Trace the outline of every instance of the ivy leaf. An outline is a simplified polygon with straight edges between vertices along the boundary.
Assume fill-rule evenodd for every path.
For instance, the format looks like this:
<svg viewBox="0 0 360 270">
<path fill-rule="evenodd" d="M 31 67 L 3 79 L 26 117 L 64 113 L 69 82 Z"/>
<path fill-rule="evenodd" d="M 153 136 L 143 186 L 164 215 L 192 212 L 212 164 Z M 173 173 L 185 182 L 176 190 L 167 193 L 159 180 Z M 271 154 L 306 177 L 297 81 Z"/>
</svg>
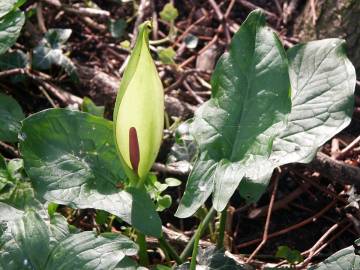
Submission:
<svg viewBox="0 0 360 270">
<path fill-rule="evenodd" d="M 172 3 L 167 3 L 163 8 L 161 12 L 160 11 L 160 16 L 162 20 L 164 20 L 168 22 L 172 22 L 177 18 L 179 14 L 177 9 L 174 7 Z"/>
<path fill-rule="evenodd" d="M 40 43 L 33 51 L 32 64 L 35 69 L 44 70 L 48 70 L 54 65 L 62 67 L 65 71 L 72 79 L 76 80 L 77 78 L 76 67 L 68 57 L 63 53 L 63 49 L 64 45 L 67 41 L 72 33 L 71 29 L 57 29 L 49 29 Z"/>
<path fill-rule="evenodd" d="M 303 261 L 304 260 L 300 252 L 301 251 L 291 249 L 287 246 L 279 246 L 275 255 L 276 257 L 284 259 L 291 264 L 299 263 Z"/>
<path fill-rule="evenodd" d="M 278 134 L 283 126 L 291 107 L 289 90 L 290 86 L 287 62 L 285 52 L 278 38 L 274 32 L 265 26 L 265 16 L 259 11 L 252 11 L 232 40 L 229 51 L 222 56 L 217 65 L 212 78 L 212 98 L 197 110 L 191 128 L 191 132 L 199 146 L 200 154 L 189 177 L 185 192 L 176 214 L 179 217 L 187 217 L 193 214 L 206 200 L 214 190 L 213 205 L 220 212 L 226 205 L 245 174 L 255 169 L 262 175 L 260 167 L 266 165 L 266 160 L 270 152 L 274 137 Z"/>
<path fill-rule="evenodd" d="M 265 190 L 272 172 L 275 167 L 294 162 L 307 163 L 313 159 L 319 147 L 343 129 L 350 123 L 353 110 L 356 76 L 354 67 L 346 56 L 344 41 L 339 39 L 323 39 L 325 40 L 314 41 L 298 45 L 288 50 L 289 70 L 292 88 L 292 110 L 288 117 L 288 122 L 286 127 L 274 141 L 271 154 L 269 158 L 270 166 L 261 168 L 264 172 L 268 169 L 269 177 L 261 179 L 255 176 L 250 176 L 240 183 L 239 190 L 241 195 L 251 201 L 256 201 Z"/>
<path fill-rule="evenodd" d="M 0 55 L 0 70 L 7 70 L 17 68 L 24 68 L 28 66 L 29 60 L 27 54 L 19 50 L 14 50 L 16 51 L 9 52 L 3 53 L 5 54 Z M 17 76 L 13 76 L 9 79 L 14 83 L 16 83 L 23 80 L 25 77 L 26 79 L 25 75 L 15 75 Z"/>
<path fill-rule="evenodd" d="M 161 224 L 160 219 L 155 211 L 155 207 L 151 200 L 134 192 L 122 190 L 121 186 L 126 185 L 125 176 L 114 144 L 112 122 L 86 113 L 61 109 L 50 109 L 33 115 L 24 120 L 21 132 L 22 140 L 20 144 L 20 149 L 23 156 L 25 169 L 30 178 L 37 193 L 48 201 L 71 206 L 77 208 L 93 208 L 103 210 L 115 215 L 126 221 L 145 234 L 156 236 L 161 235 Z M 135 204 L 137 208 L 145 210 L 141 216 L 133 209 Z"/>
<path fill-rule="evenodd" d="M 163 64 L 175 64 L 174 57 L 175 59 L 176 53 L 172 47 L 167 47 L 169 48 L 161 49 L 158 51 L 158 55 L 160 60 Z"/>
<path fill-rule="evenodd" d="M 20 34 L 21 29 L 25 21 L 25 17 L 24 13 L 19 10 L 15 10 L 0 18 L 0 54 L 2 54 L 15 43 L 17 39 Z"/>
<path fill-rule="evenodd" d="M 25 117 L 20 106 L 16 100 L 9 96 L 0 93 L 0 116 L 1 114 L 0 121 L 0 140 L 11 142 L 18 142 L 18 134 L 20 130 L 21 126 L 20 121 L 24 119 Z"/>
</svg>

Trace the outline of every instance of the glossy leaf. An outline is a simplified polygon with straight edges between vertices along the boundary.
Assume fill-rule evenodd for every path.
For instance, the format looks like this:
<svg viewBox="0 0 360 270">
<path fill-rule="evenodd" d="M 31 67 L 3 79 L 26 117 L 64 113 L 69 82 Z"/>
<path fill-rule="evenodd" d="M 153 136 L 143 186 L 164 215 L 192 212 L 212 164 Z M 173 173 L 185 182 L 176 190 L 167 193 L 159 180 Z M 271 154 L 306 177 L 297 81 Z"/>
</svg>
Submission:
<svg viewBox="0 0 360 270">
<path fill-rule="evenodd" d="M 24 119 L 24 115 L 20 106 L 15 99 L 9 96 L 0 93 L 0 140 L 11 142 L 16 142 L 18 139 L 18 134 L 20 130 L 21 126 L 20 121 Z"/>
<path fill-rule="evenodd" d="M 325 40 L 314 41 L 298 45 L 288 50 L 289 70 L 292 88 L 292 110 L 288 117 L 288 122 L 286 127 L 274 142 L 271 154 L 268 161 L 269 167 L 262 167 L 263 171 L 269 170 L 269 178 L 260 179 L 255 177 L 250 177 L 241 183 L 239 187 L 240 194 L 252 201 L 256 201 L 264 191 L 267 185 L 272 172 L 275 167 L 294 162 L 308 163 L 313 159 L 319 147 L 343 129 L 350 123 L 353 110 L 356 76 L 354 67 L 346 56 L 344 41 L 339 39 L 323 39 Z M 254 182 L 261 183 L 255 187 Z"/>
<path fill-rule="evenodd" d="M 48 201 L 71 206 L 77 208 L 94 208 L 104 210 L 119 217 L 144 233 L 157 236 L 161 233 L 161 228 L 158 224 L 159 218 L 154 209 L 154 205 L 149 199 L 140 197 L 121 189 L 125 182 L 125 175 L 120 164 L 114 143 L 112 125 L 110 121 L 85 113 L 60 109 L 51 109 L 33 115 L 24 120 L 21 132 L 22 140 L 20 144 L 20 149 L 24 159 L 25 170 L 31 179 L 36 192 Z M 148 210 L 143 212 L 141 217 L 137 217 L 137 212 L 132 210 L 133 205 Z"/>
<path fill-rule="evenodd" d="M 79 269 L 90 270 L 94 269 L 98 270 L 103 269 L 103 270 L 114 269 L 117 264 L 126 256 L 131 256 L 137 254 L 137 246 L 130 240 L 126 237 L 119 234 L 107 233 L 97 236 L 96 236 L 94 232 L 82 232 L 82 233 L 70 235 L 56 246 L 53 249 L 46 265 L 46 270 L 61 269 Z"/>
<path fill-rule="evenodd" d="M 350 246 L 348 247 L 343 249 L 339 251 L 332 255 L 321 263 L 315 266 L 313 266 L 308 270 L 351 270 L 360 269 L 360 257 L 358 248 L 357 246 L 356 250 L 354 246 Z M 355 241 L 355 246 L 356 246 L 356 242 L 360 242 L 358 241 L 360 240 Z"/>
<path fill-rule="evenodd" d="M 144 267 L 138 266 L 137 262 L 132 259 L 128 258 L 130 257 L 125 257 L 116 267 L 114 270 L 146 270 L 149 269 Z"/>
<path fill-rule="evenodd" d="M 3 0 L 5 1 L 1 1 L 0 6 L 0 18 L 14 10 L 22 5 L 27 0 Z"/>
<path fill-rule="evenodd" d="M 126 256 L 134 256 L 137 252 L 137 246 L 128 238 L 119 234 L 108 233 L 97 236 L 94 232 L 89 231 L 75 234 L 70 234 L 66 232 L 55 241 L 51 240 L 59 236 L 58 231 L 55 235 L 51 228 L 39 215 L 32 211 L 25 213 L 23 217 L 8 222 L 5 232 L 1 235 L 0 242 L 0 269 L 8 270 L 39 269 L 49 270 L 58 269 L 82 269 L 87 270 L 114 269 L 119 262 Z"/>
<path fill-rule="evenodd" d="M 287 61 L 284 49 L 275 33 L 265 26 L 265 16 L 259 11 L 253 11 L 248 17 L 232 40 L 229 51 L 222 56 L 217 65 L 212 78 L 212 98 L 197 110 L 190 131 L 199 145 L 200 155 L 189 178 L 185 192 L 176 215 L 180 217 L 187 217 L 193 214 L 206 200 L 214 190 L 213 205 L 219 212 L 223 209 L 241 181 L 244 175 L 255 169 L 261 174 L 263 170 L 259 169 L 269 156 L 274 137 L 279 133 L 286 119 L 286 115 L 290 110 L 290 86 Z"/>
<path fill-rule="evenodd" d="M 2 54 L 6 52 L 8 48 L 9 48 L 15 43 L 17 39 L 20 34 L 21 29 L 25 21 L 25 17 L 24 13 L 19 10 L 15 10 L 0 18 L 0 54 Z"/>
<path fill-rule="evenodd" d="M 7 204 L 0 202 L 0 224 L 3 223 L 3 224 L 9 221 L 11 221 L 22 217 L 23 215 L 23 211 L 17 209 Z M 0 237 L 1 235 L 1 229 L 0 231 Z"/>
<path fill-rule="evenodd" d="M 32 211 L 30 211 L 21 218 L 15 220 L 8 223 L 7 231 L 2 236 L 0 242 L 0 269 L 10 269 L 8 270 L 17 269 L 21 270 L 24 269 L 44 269 L 45 267 L 46 261 L 50 253 L 50 243 L 49 230 L 47 226 L 42 220 L 39 215 Z"/>
</svg>

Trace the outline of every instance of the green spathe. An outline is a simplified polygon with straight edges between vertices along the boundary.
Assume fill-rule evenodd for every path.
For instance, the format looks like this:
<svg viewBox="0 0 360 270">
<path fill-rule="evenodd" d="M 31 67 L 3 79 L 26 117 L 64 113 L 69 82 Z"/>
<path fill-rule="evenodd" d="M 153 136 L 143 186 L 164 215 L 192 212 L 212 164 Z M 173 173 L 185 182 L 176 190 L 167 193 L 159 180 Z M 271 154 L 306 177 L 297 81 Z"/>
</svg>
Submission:
<svg viewBox="0 0 360 270">
<path fill-rule="evenodd" d="M 162 84 L 149 50 L 148 37 L 150 30 L 150 23 L 146 22 L 139 26 L 139 32 L 136 43 L 123 76 L 117 97 L 114 113 L 114 127 L 116 145 L 126 172 L 130 179 L 144 179 L 154 163 L 160 147 L 162 137 L 164 113 L 164 93 Z"/>
</svg>

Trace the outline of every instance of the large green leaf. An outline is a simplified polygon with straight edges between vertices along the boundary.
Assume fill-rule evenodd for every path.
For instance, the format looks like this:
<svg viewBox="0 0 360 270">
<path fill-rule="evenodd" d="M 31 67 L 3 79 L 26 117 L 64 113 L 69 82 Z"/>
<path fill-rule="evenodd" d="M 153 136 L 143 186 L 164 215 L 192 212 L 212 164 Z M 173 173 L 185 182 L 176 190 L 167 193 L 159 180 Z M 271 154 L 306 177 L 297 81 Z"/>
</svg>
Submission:
<svg viewBox="0 0 360 270">
<path fill-rule="evenodd" d="M 17 209 L 7 204 L 0 202 L 0 223 L 6 222 L 9 221 L 16 219 L 21 218 L 23 214 L 23 211 Z M 1 236 L 1 232 L 0 234 Z"/>
<path fill-rule="evenodd" d="M 290 86 L 287 62 L 285 52 L 278 38 L 273 31 L 265 26 L 265 16 L 259 11 L 253 11 L 248 17 L 232 40 L 229 51 L 222 56 L 217 65 L 212 78 L 212 98 L 198 109 L 191 127 L 191 131 L 200 148 L 200 155 L 189 178 L 185 193 L 176 215 L 180 217 L 187 217 L 194 213 L 214 190 L 213 206 L 219 211 L 223 209 L 245 174 L 257 167 L 257 171 L 261 177 L 263 172 L 259 168 L 266 160 L 270 153 L 274 137 L 279 133 L 287 114 L 290 110 Z"/>
<path fill-rule="evenodd" d="M 20 34 L 21 29 L 25 21 L 25 17 L 24 13 L 19 10 L 16 10 L 9 13 L 0 19 L 0 54 L 2 54 L 3 53 L 15 43 L 17 39 Z"/>
<path fill-rule="evenodd" d="M 136 244 L 126 237 L 119 234 L 108 233 L 97 236 L 95 232 L 84 232 L 76 234 L 67 234 L 58 241 L 51 241 L 53 236 L 48 224 L 36 213 L 32 211 L 28 211 L 20 218 L 8 222 L 5 231 L 0 238 L 0 270 L 19 270 L 28 269 L 51 270 L 56 269 L 60 270 L 75 269 L 93 270 L 108 269 L 114 269 L 119 262 L 126 256 L 134 256 L 137 252 L 137 248 Z"/>
<path fill-rule="evenodd" d="M 48 270 L 59 269 L 81 269 L 85 270 L 98 269 L 114 269 L 117 264 L 126 256 L 131 256 L 137 254 L 137 246 L 130 240 L 126 237 L 118 234 L 109 233 L 96 237 L 94 232 L 82 232 L 82 233 L 71 235 L 61 242 L 53 249 L 45 269 Z"/>
<path fill-rule="evenodd" d="M 112 122 L 86 113 L 61 109 L 51 109 L 33 115 L 24 120 L 21 132 L 22 140 L 20 144 L 20 149 L 24 159 L 25 170 L 31 179 L 35 189 L 46 200 L 79 208 L 94 208 L 104 210 L 118 216 L 144 233 L 156 236 L 161 235 L 161 222 L 154 205 L 147 196 L 138 196 L 138 192 L 133 190 L 125 191 L 118 187 L 125 184 L 125 176 L 116 152 L 113 137 Z M 132 211 L 133 207 L 149 210 L 143 211 L 141 217 L 137 211 Z"/>
<path fill-rule="evenodd" d="M 18 139 L 18 134 L 21 128 L 20 121 L 24 119 L 24 115 L 20 106 L 15 99 L 9 96 L 0 93 L 0 140 L 11 142 L 16 142 Z"/>
<path fill-rule="evenodd" d="M 359 247 L 355 248 L 354 246 L 350 246 L 348 247 L 343 249 L 337 252 L 318 265 L 312 267 L 308 270 L 351 270 L 360 269 L 360 262 Z M 355 240 L 355 245 L 356 247 L 356 243 L 360 244 L 358 239 L 356 242 Z"/>
<path fill-rule="evenodd" d="M 25 0 L 4 0 L 0 2 L 0 18 L 14 10 L 19 7 L 27 1 Z"/>
<path fill-rule="evenodd" d="M 40 269 L 44 269 L 47 258 L 50 253 L 50 245 L 49 230 L 46 224 L 42 220 L 39 215 L 32 211 L 30 211 L 21 218 L 8 222 L 7 229 L 0 239 L 0 269 Z"/>
<path fill-rule="evenodd" d="M 288 124 L 281 134 L 275 139 L 269 160 L 270 166 L 261 168 L 268 171 L 270 176 L 275 167 L 294 162 L 308 163 L 313 159 L 319 147 L 349 124 L 353 110 L 354 94 L 356 79 L 355 69 L 345 54 L 344 41 L 339 39 L 325 39 L 295 46 L 287 51 L 289 62 L 291 83 L 292 87 L 292 109 L 288 119 Z M 269 178 L 260 179 L 255 176 L 247 178 L 240 183 L 239 190 L 244 197 L 254 201 L 262 194 L 268 183 Z"/>
</svg>

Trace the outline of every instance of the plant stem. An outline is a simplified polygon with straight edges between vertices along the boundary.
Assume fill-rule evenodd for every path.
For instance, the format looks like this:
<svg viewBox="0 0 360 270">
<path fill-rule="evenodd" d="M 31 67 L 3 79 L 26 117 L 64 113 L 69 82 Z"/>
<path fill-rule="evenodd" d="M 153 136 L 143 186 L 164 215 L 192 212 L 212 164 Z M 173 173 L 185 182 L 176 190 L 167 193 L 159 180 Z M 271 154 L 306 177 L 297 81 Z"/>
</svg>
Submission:
<svg viewBox="0 0 360 270">
<path fill-rule="evenodd" d="M 139 246 L 139 256 L 140 264 L 143 266 L 148 266 L 149 264 L 149 259 L 147 253 L 147 246 L 146 242 L 145 235 L 138 231 L 137 232 L 137 243 Z"/>
<path fill-rule="evenodd" d="M 221 213 L 220 220 L 219 233 L 217 241 L 217 249 L 220 249 L 224 247 L 224 238 L 226 225 L 227 215 L 227 205 L 224 210 Z"/>
<path fill-rule="evenodd" d="M 182 264 L 183 260 L 181 260 L 181 259 L 175 250 L 166 240 L 163 236 L 159 238 L 159 241 L 161 245 L 162 245 L 171 258 L 175 260 L 178 265 Z"/>
<path fill-rule="evenodd" d="M 196 235 L 199 230 L 200 227 L 205 228 L 207 227 L 209 223 L 215 215 L 216 211 L 214 208 L 211 208 L 209 212 L 207 214 L 204 219 L 199 226 L 196 233 L 193 236 L 188 243 L 183 251 L 180 256 L 180 259 L 183 261 L 189 256 L 193 248 L 195 240 Z M 202 235 L 202 232 L 201 233 Z M 200 236 L 201 238 L 201 235 Z"/>
<path fill-rule="evenodd" d="M 191 261 L 189 270 L 196 270 L 196 258 L 198 253 L 199 245 L 199 241 L 201 237 L 202 233 L 204 227 L 202 223 L 201 222 L 195 234 L 194 243 L 193 248 Z"/>
</svg>

